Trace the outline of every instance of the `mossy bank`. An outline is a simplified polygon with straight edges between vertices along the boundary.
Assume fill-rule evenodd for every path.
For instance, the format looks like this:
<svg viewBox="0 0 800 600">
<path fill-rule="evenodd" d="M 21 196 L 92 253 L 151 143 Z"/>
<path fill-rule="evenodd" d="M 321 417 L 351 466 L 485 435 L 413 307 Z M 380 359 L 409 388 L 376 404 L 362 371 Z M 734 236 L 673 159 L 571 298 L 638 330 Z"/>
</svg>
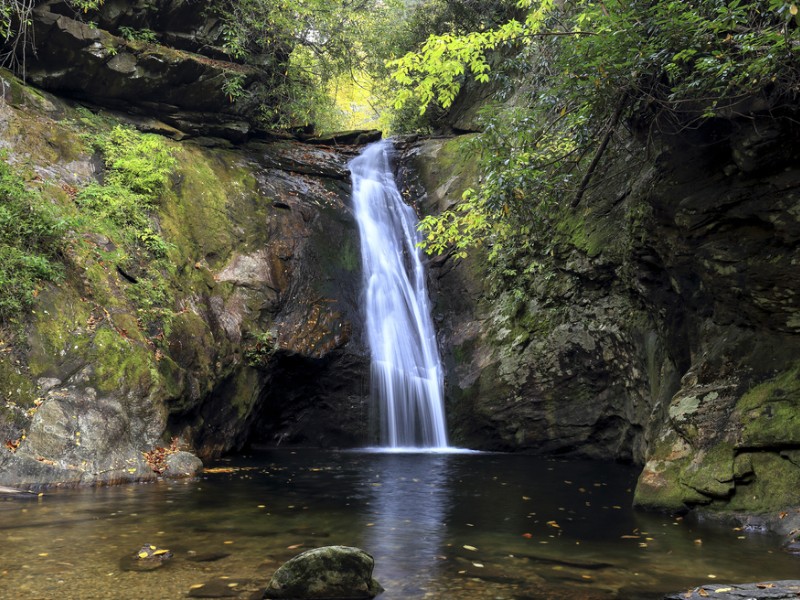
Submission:
<svg viewBox="0 0 800 600">
<path fill-rule="evenodd" d="M 174 473 L 153 466 L 149 453 L 158 448 L 185 450 L 205 458 L 252 443 L 303 442 L 350 445 L 366 441 L 361 421 L 368 358 L 361 342 L 357 303 L 360 272 L 356 249 L 357 231 L 348 207 L 349 185 L 346 162 L 356 149 L 333 150 L 290 142 L 255 141 L 237 148 L 221 140 L 196 143 L 137 133 L 124 116 L 72 104 L 26 86 L 3 71 L 0 140 L 8 166 L 67 229 L 53 261 L 62 268 L 58 276 L 40 279 L 31 292 L 32 301 L 5 322 L 0 347 L 0 396 L 2 400 L 0 483 L 16 485 L 106 483 L 194 473 L 197 462 L 173 460 Z M 165 154 L 162 182 L 150 192 L 137 188 L 156 151 Z M 104 140 L 127 135 L 133 148 L 147 149 L 132 163 L 122 163 Z M 132 169 L 133 184 L 125 183 L 125 168 Z M 125 144 L 114 138 L 113 149 Z"/>
</svg>

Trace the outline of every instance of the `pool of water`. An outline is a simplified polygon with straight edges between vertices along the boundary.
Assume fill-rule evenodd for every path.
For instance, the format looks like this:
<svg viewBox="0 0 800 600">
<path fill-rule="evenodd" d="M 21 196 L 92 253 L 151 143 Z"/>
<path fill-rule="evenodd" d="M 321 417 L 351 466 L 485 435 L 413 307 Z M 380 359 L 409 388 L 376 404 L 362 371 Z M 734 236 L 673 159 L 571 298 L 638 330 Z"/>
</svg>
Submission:
<svg viewBox="0 0 800 600">
<path fill-rule="evenodd" d="M 210 470 L 198 479 L 106 488 L 49 491 L 40 497 L 0 500 L 0 598 L 53 599 L 168 599 L 215 594 L 219 597 L 256 598 L 274 570 L 284 561 L 307 548 L 337 544 L 360 546 L 376 558 L 375 576 L 387 591 L 379 599 L 531 599 L 660 598 L 663 594 L 706 583 L 754 581 L 797 577 L 800 558 L 781 552 L 776 538 L 719 525 L 700 524 L 630 509 L 636 471 L 620 465 L 556 460 L 506 454 L 282 451 L 263 451 L 210 465 Z M 132 557 L 145 543 L 170 550 L 174 556 L 159 568 L 143 571 Z"/>
</svg>

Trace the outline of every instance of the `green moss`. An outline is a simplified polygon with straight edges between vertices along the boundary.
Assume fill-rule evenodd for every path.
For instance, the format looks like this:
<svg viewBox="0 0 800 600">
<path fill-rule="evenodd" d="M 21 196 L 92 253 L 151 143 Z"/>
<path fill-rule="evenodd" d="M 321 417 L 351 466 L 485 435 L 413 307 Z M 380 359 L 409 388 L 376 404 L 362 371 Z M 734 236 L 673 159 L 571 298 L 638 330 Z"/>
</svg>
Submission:
<svg viewBox="0 0 800 600">
<path fill-rule="evenodd" d="M 230 404 L 236 409 L 238 418 L 243 419 L 250 413 L 257 400 L 261 388 L 259 372 L 255 369 L 247 368 L 243 368 L 234 378 L 232 384 L 232 392 L 229 397 Z"/>
<path fill-rule="evenodd" d="M 20 429 L 26 427 L 30 417 L 29 411 L 34 407 L 34 401 L 38 395 L 36 387 L 27 375 L 24 368 L 15 361 L 10 354 L 0 354 L 0 397 L 0 422 L 11 424 Z"/>
<path fill-rule="evenodd" d="M 737 484 L 735 496 L 724 506 L 725 510 L 765 513 L 791 506 L 797 505 L 798 491 L 800 487 L 800 467 L 789 460 L 771 452 L 755 452 L 747 454 L 752 468 L 752 474 L 747 481 Z"/>
<path fill-rule="evenodd" d="M 696 456 L 682 471 L 680 478 L 681 483 L 707 496 L 714 498 L 726 498 L 732 494 L 734 487 L 734 456 L 735 452 L 732 444 L 724 443 L 719 443 Z"/>
<path fill-rule="evenodd" d="M 555 229 L 568 243 L 582 251 L 592 258 L 597 257 L 602 253 L 611 251 L 619 241 L 620 232 L 614 225 L 613 220 L 597 218 L 592 218 L 591 214 L 586 212 L 566 211 L 561 214 Z"/>
<path fill-rule="evenodd" d="M 90 334 L 86 327 L 91 315 L 92 305 L 84 301 L 68 285 L 57 288 L 50 288 L 43 291 L 37 299 L 37 306 L 33 313 L 32 334 L 29 338 L 30 349 L 28 363 L 31 375 L 35 378 L 46 376 L 60 376 L 59 365 L 85 353 L 90 343 Z"/>
<path fill-rule="evenodd" d="M 736 415 L 742 424 L 741 447 L 774 447 L 800 445 L 800 405 L 797 400 L 800 396 L 800 364 L 795 364 L 792 368 L 779 374 L 773 378 L 756 386 L 743 395 L 736 407 Z"/>
<path fill-rule="evenodd" d="M 690 468 L 693 451 L 691 447 L 674 432 L 670 433 L 656 441 L 650 453 L 650 458 L 639 477 L 634 496 L 634 505 L 645 508 L 658 510 L 677 511 L 692 505 L 708 503 L 712 500 L 695 489 L 684 484 L 685 472 Z"/>
<path fill-rule="evenodd" d="M 174 247 L 170 252 L 170 258 L 176 264 L 194 264 L 199 261 L 205 261 L 211 269 L 216 269 L 223 265 L 231 255 L 233 246 L 242 239 L 255 241 L 264 239 L 266 228 L 266 207 L 268 200 L 260 197 L 255 191 L 256 183 L 252 173 L 244 167 L 236 164 L 234 156 L 226 151 L 210 151 L 186 144 L 176 154 L 181 180 L 173 189 L 159 214 L 162 230 Z M 233 238 L 236 224 L 240 227 L 240 240 Z"/>
<path fill-rule="evenodd" d="M 465 190 L 477 186 L 479 178 L 479 162 L 475 157 L 472 145 L 475 135 L 464 135 L 449 139 L 436 146 L 423 146 L 423 154 L 415 162 L 415 169 L 424 187 L 434 196 L 441 185 L 446 187 L 446 196 L 444 200 L 446 204 L 451 204 L 460 200 Z M 444 207 L 423 207 L 437 213 Z M 434 156 L 428 155 L 425 151 L 432 151 Z"/>
<path fill-rule="evenodd" d="M 353 238 L 346 238 L 337 256 L 341 268 L 349 272 L 355 272 L 361 267 L 359 251 Z"/>
<path fill-rule="evenodd" d="M 126 338 L 110 327 L 104 326 L 98 329 L 93 340 L 92 355 L 94 362 L 94 385 L 101 391 L 107 393 L 122 390 L 136 390 L 140 392 L 145 392 L 160 382 L 160 378 L 155 368 L 153 355 L 149 348 L 141 344 Z"/>
</svg>

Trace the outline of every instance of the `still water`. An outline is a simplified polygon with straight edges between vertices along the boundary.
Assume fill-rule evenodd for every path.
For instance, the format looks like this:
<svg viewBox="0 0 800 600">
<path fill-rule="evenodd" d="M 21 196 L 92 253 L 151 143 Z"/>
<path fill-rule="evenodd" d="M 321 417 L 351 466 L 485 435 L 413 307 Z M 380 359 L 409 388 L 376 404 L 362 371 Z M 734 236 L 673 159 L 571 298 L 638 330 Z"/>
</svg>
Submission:
<svg viewBox="0 0 800 600">
<path fill-rule="evenodd" d="M 701 525 L 663 515 L 636 512 L 630 509 L 636 471 L 620 465 L 551 460 L 521 455 L 490 454 L 329 452 L 280 450 L 264 451 L 215 464 L 199 479 L 93 489 L 48 491 L 44 496 L 0 501 L 0 598 L 53 599 L 130 599 L 167 600 L 198 596 L 251 598 L 263 588 L 277 565 L 307 548 L 336 544 L 359 546 L 376 557 L 375 577 L 387 590 L 379 599 L 541 599 L 658 598 L 665 592 L 713 582 L 755 581 L 797 577 L 800 559 L 780 551 L 777 539 L 724 526 Z M 171 550 L 174 557 L 153 571 L 137 571 L 133 556 L 144 543 Z"/>
</svg>

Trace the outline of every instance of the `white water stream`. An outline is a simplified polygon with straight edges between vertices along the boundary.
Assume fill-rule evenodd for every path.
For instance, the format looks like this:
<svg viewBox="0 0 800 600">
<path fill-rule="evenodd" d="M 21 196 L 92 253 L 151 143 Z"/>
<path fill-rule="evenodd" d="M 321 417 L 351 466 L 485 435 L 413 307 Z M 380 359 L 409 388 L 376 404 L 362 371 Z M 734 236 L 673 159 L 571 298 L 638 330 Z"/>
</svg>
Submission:
<svg viewBox="0 0 800 600">
<path fill-rule="evenodd" d="M 392 448 L 443 448 L 448 446 L 442 393 L 443 375 L 437 347 L 422 263 L 417 245 L 419 240 L 416 228 L 417 219 L 412 208 L 403 202 L 390 168 L 389 155 L 392 150 L 391 142 L 384 140 L 371 145 L 349 164 L 352 175 L 354 210 L 360 230 L 367 334 L 371 355 L 371 395 L 379 413 L 381 445 Z"/>
</svg>

